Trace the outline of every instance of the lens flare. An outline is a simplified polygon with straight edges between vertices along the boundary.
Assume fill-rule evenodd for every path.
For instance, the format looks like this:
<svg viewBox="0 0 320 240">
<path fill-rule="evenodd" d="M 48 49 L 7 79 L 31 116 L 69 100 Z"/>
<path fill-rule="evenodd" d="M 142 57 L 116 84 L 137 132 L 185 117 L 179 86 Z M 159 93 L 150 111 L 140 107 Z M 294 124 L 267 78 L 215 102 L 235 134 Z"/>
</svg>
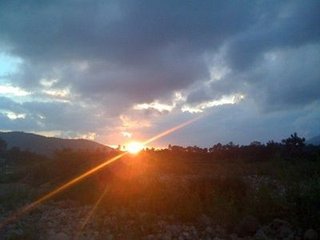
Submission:
<svg viewBox="0 0 320 240">
<path fill-rule="evenodd" d="M 127 144 L 127 151 L 132 154 L 136 154 L 140 152 L 142 149 L 143 151 L 144 146 L 143 143 L 137 142 L 129 142 L 131 143 Z"/>
<path fill-rule="evenodd" d="M 75 240 L 81 239 L 80 238 L 80 236 L 85 227 L 93 216 L 94 214 L 94 213 L 104 197 L 108 190 L 108 188 L 106 185 L 105 189 L 98 199 L 95 204 L 92 208 L 88 213 L 81 225 L 80 228 L 77 233 L 74 239 Z"/>
<path fill-rule="evenodd" d="M 23 216 L 44 202 L 48 200 L 59 193 L 76 184 L 91 175 L 105 167 L 110 164 L 118 160 L 130 152 L 123 152 L 118 155 L 110 159 L 109 159 L 84 173 L 73 179 L 69 181 L 31 203 L 19 209 L 11 215 L 9 216 L 0 223 L 0 230 L 4 228 L 4 227 L 12 222 L 16 221 Z M 176 131 L 182 128 L 187 126 L 192 123 L 201 118 L 201 115 L 199 117 L 192 119 L 174 127 L 163 132 L 139 144 L 143 146 L 155 141 Z"/>
</svg>

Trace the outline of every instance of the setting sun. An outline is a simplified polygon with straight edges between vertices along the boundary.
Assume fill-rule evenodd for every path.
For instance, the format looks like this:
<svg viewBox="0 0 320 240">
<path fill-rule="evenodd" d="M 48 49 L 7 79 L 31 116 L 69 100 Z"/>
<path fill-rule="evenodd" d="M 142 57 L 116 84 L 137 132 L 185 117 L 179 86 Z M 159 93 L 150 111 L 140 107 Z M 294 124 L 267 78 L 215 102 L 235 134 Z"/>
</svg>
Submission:
<svg viewBox="0 0 320 240">
<path fill-rule="evenodd" d="M 138 142 L 132 142 L 127 145 L 127 150 L 129 153 L 136 154 L 138 153 L 143 149 L 144 145 L 142 143 Z"/>
</svg>

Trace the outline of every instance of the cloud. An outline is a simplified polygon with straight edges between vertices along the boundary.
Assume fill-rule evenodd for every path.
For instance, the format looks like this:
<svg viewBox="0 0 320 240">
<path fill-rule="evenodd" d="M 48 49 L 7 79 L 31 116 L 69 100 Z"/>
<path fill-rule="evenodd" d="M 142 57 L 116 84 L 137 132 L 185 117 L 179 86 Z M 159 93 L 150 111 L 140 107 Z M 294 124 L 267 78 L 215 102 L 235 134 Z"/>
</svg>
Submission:
<svg viewBox="0 0 320 240">
<path fill-rule="evenodd" d="M 244 121 L 257 126 L 257 134 L 267 135 L 263 128 L 290 117 L 299 118 L 299 126 L 306 122 L 305 132 L 311 132 L 311 125 L 318 116 L 315 107 L 319 99 L 320 23 L 320 3 L 316 1 L 246 1 L 165 1 L 67 1 L 38 2 L 0 1 L 0 57 L 13 60 L 0 75 L 0 110 L 5 123 L 0 128 L 14 129 L 18 128 L 35 131 L 65 132 L 71 136 L 85 136 L 108 141 L 119 141 L 126 137 L 144 136 L 166 126 L 174 125 L 175 121 L 184 120 L 188 114 L 183 112 L 186 108 L 215 113 L 208 120 L 216 125 L 203 124 L 209 128 L 217 128 L 218 124 L 229 123 L 229 109 L 238 109 L 239 118 L 233 118 L 237 140 L 248 139 L 241 132 L 241 115 L 252 116 Z M 305 114 L 303 109 L 308 108 L 308 120 L 292 114 L 299 107 L 301 114 Z M 8 119 L 4 111 L 13 113 L 26 118 Z M 237 95 L 246 95 L 246 101 L 232 101 L 231 97 Z M 230 131 L 221 127 L 218 137 L 225 138 Z M 125 120 L 144 127 L 125 126 Z M 175 93 L 180 93 L 182 100 L 175 99 Z M 292 130 L 295 126 L 284 126 L 287 131 Z M 202 142 L 208 139 L 197 136 L 198 141 Z M 220 121 L 216 121 L 217 114 L 221 114 Z M 269 119 L 268 114 L 279 114 Z M 231 96 L 230 101 L 225 102 L 226 96 Z M 222 103 L 237 103 L 231 106 Z M 210 135 L 208 130 L 202 134 Z M 266 117 L 270 122 L 261 119 Z"/>
<path fill-rule="evenodd" d="M 264 53 L 273 50 L 277 50 L 283 48 L 296 48 L 308 44 L 319 42 L 320 38 L 320 31 L 317 22 L 320 22 L 320 16 L 316 13 L 320 11 L 320 3 L 316 1 L 309 1 L 304 3 L 300 1 L 282 1 L 276 8 L 271 11 L 268 9 L 260 13 L 260 17 L 256 24 L 253 24 L 249 30 L 240 34 L 230 41 L 228 49 L 228 55 L 227 57 L 232 68 L 239 70 L 244 70 L 253 66 L 255 62 L 262 58 Z M 266 13 L 269 18 L 266 18 Z"/>
<path fill-rule="evenodd" d="M 179 2 L 171 1 L 159 3 L 154 1 L 146 1 L 134 3 L 130 1 L 111 1 L 106 3 L 101 1 L 94 1 L 89 4 L 84 1 L 66 3 L 59 1 L 45 4 L 31 3 L 26 4 L 11 2 L 4 2 L 2 7 L 1 20 L 5 26 L 0 33 L 11 54 L 22 57 L 25 61 L 24 70 L 20 79 L 27 86 L 37 85 L 42 77 L 57 77 L 62 84 L 72 85 L 73 90 L 89 98 L 100 98 L 107 91 L 114 91 L 134 101 L 150 101 L 154 98 L 158 98 L 165 93 L 185 88 L 192 83 L 208 77 L 208 71 L 202 55 L 217 48 L 225 38 L 247 27 L 247 23 L 254 18 L 252 11 L 246 4 L 238 4 L 234 6 L 233 2 L 218 1 L 214 4 L 209 1 L 201 3 L 193 2 L 181 6 Z M 88 65 L 87 71 L 80 71 L 73 64 L 80 61 L 87 61 Z M 235 6 L 242 11 L 234 11 Z M 14 16 L 16 21 L 10 21 Z M 222 11 L 215 11 L 218 7 Z"/>
<path fill-rule="evenodd" d="M 193 106 L 186 105 L 182 106 L 181 111 L 184 112 L 197 113 L 201 113 L 205 111 L 206 109 L 214 107 L 232 104 L 237 104 L 245 98 L 245 96 L 241 94 L 235 94 L 233 95 L 223 96 L 223 97 L 217 100 L 211 100 L 202 102 Z"/>
<path fill-rule="evenodd" d="M 21 96 L 25 96 L 29 94 L 28 92 L 18 87 L 16 87 L 8 85 L 0 85 L 0 94 L 3 95 Z"/>
</svg>

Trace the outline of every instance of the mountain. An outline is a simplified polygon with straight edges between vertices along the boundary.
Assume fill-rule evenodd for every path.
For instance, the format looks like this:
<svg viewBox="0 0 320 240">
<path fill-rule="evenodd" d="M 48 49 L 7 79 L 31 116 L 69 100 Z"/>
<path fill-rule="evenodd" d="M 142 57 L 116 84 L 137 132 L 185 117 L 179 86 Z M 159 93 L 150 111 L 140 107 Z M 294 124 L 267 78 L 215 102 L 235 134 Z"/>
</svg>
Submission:
<svg viewBox="0 0 320 240">
<path fill-rule="evenodd" d="M 53 153 L 57 150 L 65 149 L 66 148 L 74 150 L 87 150 L 92 151 L 99 150 L 108 151 L 112 151 L 113 149 L 109 147 L 99 143 L 93 141 L 82 139 L 64 139 L 52 137 L 47 137 L 31 133 L 19 132 L 0 132 L 0 138 L 7 142 L 7 148 L 9 149 L 13 147 L 18 147 L 22 150 L 29 150 L 29 151 L 48 156 L 52 156 Z"/>
<path fill-rule="evenodd" d="M 309 144 L 316 145 L 320 145 L 320 135 L 313 137 L 307 140 L 306 143 Z"/>
</svg>

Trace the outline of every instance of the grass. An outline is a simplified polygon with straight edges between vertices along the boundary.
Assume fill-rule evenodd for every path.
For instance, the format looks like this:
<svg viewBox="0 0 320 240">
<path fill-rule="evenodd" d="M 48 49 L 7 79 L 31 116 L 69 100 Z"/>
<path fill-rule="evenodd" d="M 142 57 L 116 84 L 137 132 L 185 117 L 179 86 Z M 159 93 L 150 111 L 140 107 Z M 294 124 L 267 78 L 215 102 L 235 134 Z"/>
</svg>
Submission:
<svg viewBox="0 0 320 240">
<path fill-rule="evenodd" d="M 98 212 L 107 214 L 108 212 L 121 209 L 133 215 L 140 216 L 140 213 L 145 213 L 150 219 L 141 221 L 151 222 L 152 216 L 159 215 L 170 216 L 181 221 L 190 222 L 196 222 L 199 216 L 204 214 L 210 217 L 217 223 L 232 229 L 245 217 L 249 215 L 258 218 L 261 223 L 267 223 L 276 218 L 286 219 L 294 225 L 305 229 L 309 227 L 320 229 L 320 161 L 297 160 L 287 161 L 280 159 L 274 159 L 261 161 L 231 160 L 222 161 L 197 158 L 187 159 L 183 157 L 165 156 L 160 153 L 142 153 L 139 155 L 126 157 L 54 198 L 54 200 L 74 199 L 81 204 L 94 204 L 107 185 L 107 192 L 100 205 Z M 65 165 L 66 158 L 58 161 L 49 161 L 28 172 L 27 184 L 38 186 L 47 182 L 57 186 L 69 179 L 90 168 L 99 161 L 95 162 L 74 158 Z M 20 193 L 14 192 L 5 199 L 1 199 L 2 203 L 9 202 L 13 208 L 21 198 L 29 199 L 35 196 L 22 197 L 30 193 L 21 191 Z M 248 182 L 248 178 L 254 180 L 254 186 Z"/>
</svg>

